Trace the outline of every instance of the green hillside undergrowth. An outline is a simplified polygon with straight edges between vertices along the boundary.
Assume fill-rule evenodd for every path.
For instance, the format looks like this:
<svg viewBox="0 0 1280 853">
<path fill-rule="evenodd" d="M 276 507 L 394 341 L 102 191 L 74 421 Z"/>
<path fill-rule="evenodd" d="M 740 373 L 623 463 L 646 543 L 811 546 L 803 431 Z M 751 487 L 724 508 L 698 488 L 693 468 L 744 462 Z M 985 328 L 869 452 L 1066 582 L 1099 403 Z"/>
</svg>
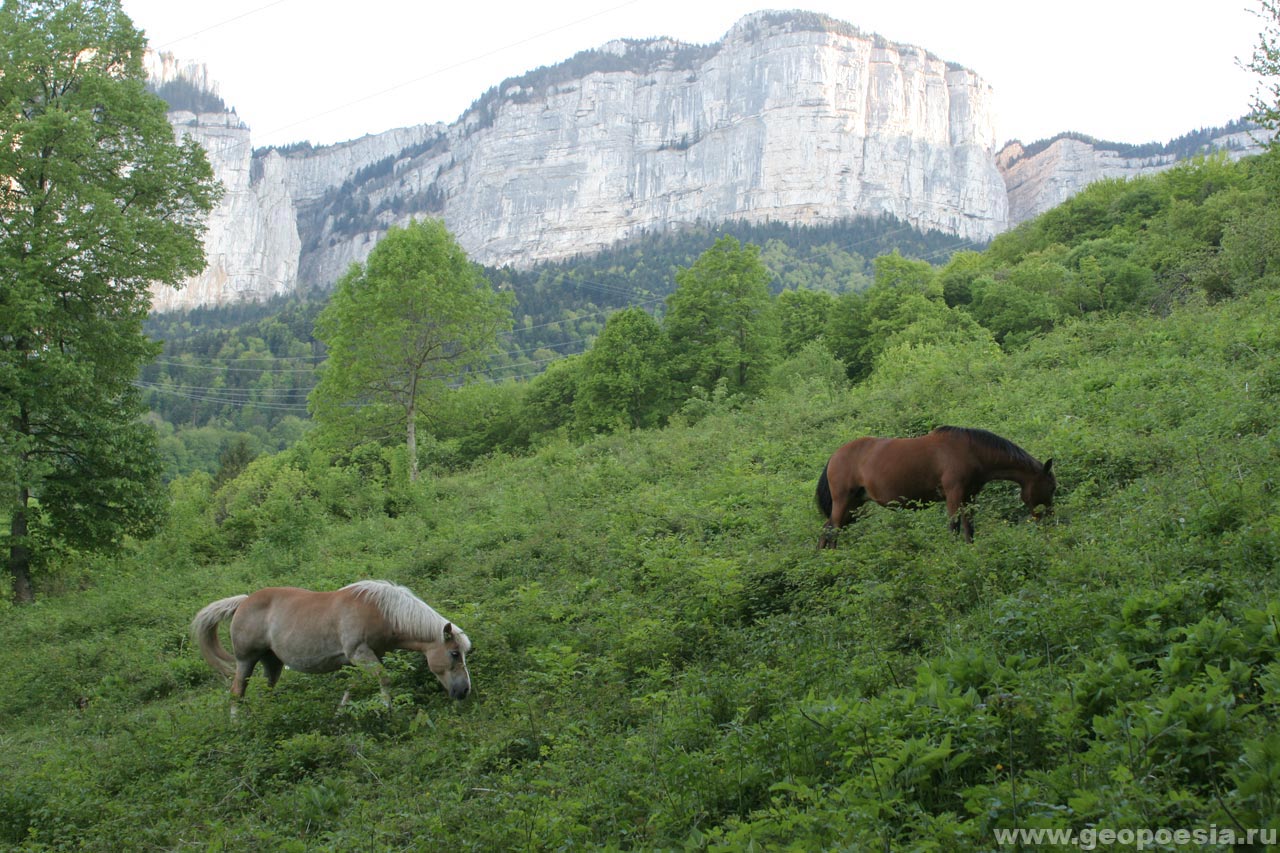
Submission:
<svg viewBox="0 0 1280 853">
<path fill-rule="evenodd" d="M 496 455 L 464 472 L 437 472 L 409 490 L 387 453 L 340 468 L 302 446 L 259 460 L 215 493 L 204 474 L 178 480 L 168 529 L 112 561 L 64 568 L 64 592 L 0 614 L 0 845 L 20 850 L 215 849 L 345 850 L 440 849 L 995 849 L 997 828 L 1275 828 L 1280 810 L 1280 505 L 1275 472 L 1280 470 L 1280 293 L 1264 289 L 1211 306 L 1194 299 L 1163 316 L 1082 317 L 1008 354 L 977 344 L 890 346 L 868 380 L 850 389 L 812 358 L 794 362 L 788 386 L 747 403 L 708 399 L 661 430 L 617 434 L 576 445 L 557 441 L 524 458 Z M 356 702 L 335 710 L 350 677 L 286 674 L 273 692 L 255 678 L 239 720 L 229 719 L 226 687 L 185 639 L 191 615 L 211 599 L 280 583 L 327 589 L 371 576 L 405 583 L 472 636 L 473 698 L 454 704 L 412 655 L 391 655 L 393 709 L 382 709 L 375 683 L 355 679 Z M 1061 486 L 1054 516 L 1028 524 L 1012 484 L 992 484 L 979 500 L 973 546 L 950 535 L 941 509 L 867 512 L 832 551 L 818 551 L 813 485 L 830 451 L 859 434 L 913 434 L 943 422 L 992 429 L 1054 464 Z"/>
</svg>

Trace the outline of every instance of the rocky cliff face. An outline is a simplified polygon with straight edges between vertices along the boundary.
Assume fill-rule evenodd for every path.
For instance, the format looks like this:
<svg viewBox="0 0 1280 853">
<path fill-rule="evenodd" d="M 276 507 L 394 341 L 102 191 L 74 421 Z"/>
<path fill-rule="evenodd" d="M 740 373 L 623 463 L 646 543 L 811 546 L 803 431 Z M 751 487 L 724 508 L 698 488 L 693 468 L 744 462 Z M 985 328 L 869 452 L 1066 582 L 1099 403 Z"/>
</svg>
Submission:
<svg viewBox="0 0 1280 853">
<path fill-rule="evenodd" d="M 247 128 L 230 112 L 201 114 L 172 112 L 168 115 L 177 135 L 195 137 L 205 149 L 215 172 L 223 185 L 223 198 L 208 219 L 205 243 L 207 266 L 203 273 L 187 281 L 180 290 L 159 285 L 152 287 L 153 309 L 161 312 L 200 306 L 215 306 L 242 301 L 261 301 L 276 295 L 291 293 L 297 288 L 301 244 L 296 225 L 296 215 L 282 158 L 273 151 L 254 161 Z"/>
<path fill-rule="evenodd" d="M 422 215 L 441 215 L 472 257 L 485 264 L 523 266 L 603 248 L 642 232 L 707 221 L 781 219 L 808 224 L 887 212 L 916 225 L 983 240 L 1000 231 L 1007 220 L 1006 192 L 995 162 L 990 89 L 977 76 L 914 47 L 893 44 L 823 16 L 761 13 L 742 20 L 717 44 L 699 48 L 667 41 L 617 42 L 492 89 L 456 122 L 353 184 L 310 205 L 303 213 L 304 281 L 326 283 L 364 256 L 385 227 Z M 329 160 L 325 150 L 309 156 Z"/>
<path fill-rule="evenodd" d="M 399 129 L 310 152 L 283 154 L 275 149 L 253 152 L 250 131 L 233 111 L 196 113 L 172 110 L 168 115 L 178 137 L 191 136 L 203 146 L 223 187 L 223 198 L 210 215 L 204 240 L 207 266 L 201 274 L 187 280 L 179 290 L 158 284 L 152 287 L 153 310 L 162 312 L 262 300 L 293 293 L 308 283 L 298 275 L 304 257 L 299 228 L 299 205 L 313 206 L 371 165 L 439 134 L 442 126 Z M 353 260 L 362 260 L 368 253 L 350 247 Z"/>
<path fill-rule="evenodd" d="M 1031 156 L 1018 146 L 996 153 L 991 89 L 973 73 L 910 45 L 895 44 L 828 17 L 807 13 L 758 13 L 741 20 L 715 45 L 695 46 L 664 40 L 618 42 L 503 83 L 483 95 L 456 123 L 414 126 L 318 149 L 308 145 L 251 153 L 249 135 L 234 113 L 170 113 L 177 132 L 195 135 L 206 147 L 228 192 L 209 224 L 206 246 L 210 267 L 180 291 L 158 290 L 154 307 L 162 311 L 272 296 L 310 287 L 328 288 L 354 262 L 363 261 L 388 226 L 427 216 L 442 217 L 474 261 L 522 267 L 594 251 L 640 234 L 701 222 L 782 220 L 806 225 L 886 213 L 917 226 L 981 241 L 1057 203 L 1096 178 L 1166 167 L 1168 162 L 1122 163 L 1076 140 L 1062 140 Z"/>
<path fill-rule="evenodd" d="M 997 155 L 996 163 L 1005 181 L 1008 192 L 1009 226 L 1016 225 L 1060 204 L 1091 183 L 1106 179 L 1127 179 L 1168 169 L 1183 158 L 1175 151 L 1148 152 L 1125 151 L 1134 146 L 1118 146 L 1065 136 L 1053 141 L 1041 150 L 1030 153 L 1019 143 L 1011 143 Z M 1224 151 L 1233 159 L 1260 152 L 1264 144 L 1257 131 L 1237 131 L 1211 136 L 1199 146 L 1199 151 Z"/>
<path fill-rule="evenodd" d="M 974 74 L 915 47 L 892 43 L 830 18 L 804 13 L 759 13 L 741 21 L 717 44 L 697 47 L 663 40 L 615 43 L 503 84 L 483 96 L 454 125 L 421 125 L 334 146 L 250 154 L 247 134 L 233 114 L 172 114 L 179 132 L 196 135 L 209 149 L 228 194 L 208 226 L 209 269 L 180 292 L 157 293 L 157 310 L 267 296 L 306 286 L 328 287 L 354 261 L 363 260 L 386 227 L 424 216 L 441 216 L 475 261 L 522 266 L 602 248 L 645 231 L 730 219 L 782 219 L 809 224 L 887 212 L 916 225 L 983 240 L 1005 228 L 1008 200 L 995 158 L 990 88 Z"/>
</svg>

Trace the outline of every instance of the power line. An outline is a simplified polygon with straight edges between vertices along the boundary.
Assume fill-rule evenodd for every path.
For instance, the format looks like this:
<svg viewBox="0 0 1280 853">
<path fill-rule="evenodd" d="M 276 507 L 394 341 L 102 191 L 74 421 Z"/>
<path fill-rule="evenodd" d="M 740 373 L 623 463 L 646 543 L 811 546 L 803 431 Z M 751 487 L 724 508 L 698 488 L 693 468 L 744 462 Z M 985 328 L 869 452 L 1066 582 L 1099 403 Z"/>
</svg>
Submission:
<svg viewBox="0 0 1280 853">
<path fill-rule="evenodd" d="M 201 29 L 173 39 L 152 49 L 161 50 L 178 43 L 250 16 L 288 1 L 289 0 L 274 0 L 276 1 L 255 8 L 240 14 L 205 27 Z"/>
<path fill-rule="evenodd" d="M 248 406 L 259 409 L 293 412 L 307 412 L 307 407 L 305 403 L 293 404 L 282 404 L 264 403 L 251 400 L 239 399 L 224 399 L 220 397 L 182 392 L 170 388 L 134 381 L 134 385 L 142 390 L 165 394 L 199 402 L 215 403 L 224 406 L 228 405 L 241 408 Z"/>
<path fill-rule="evenodd" d="M 150 363 L 156 365 L 179 367 L 186 369 L 214 369 L 227 372 L 263 373 L 272 375 L 296 373 L 301 374 L 313 374 L 317 365 L 306 368 L 288 368 L 280 369 L 269 367 L 258 368 L 250 367 L 236 367 L 212 363 L 204 364 L 196 362 L 184 362 L 158 359 Z M 263 361 L 269 364 L 278 363 L 266 358 L 240 360 L 235 358 L 227 360 L 236 365 L 244 361 Z M 321 356 L 316 358 L 323 362 L 325 357 Z"/>
<path fill-rule="evenodd" d="M 292 389 L 272 388 L 264 389 L 242 388 L 230 388 L 215 386 L 174 385 L 137 380 L 133 383 L 138 387 L 154 390 L 170 390 L 178 392 L 199 392 L 230 398 L 250 399 L 256 396 L 263 396 L 270 397 L 275 396 L 286 397 L 309 393 L 310 389 L 298 388 Z"/>
<path fill-rule="evenodd" d="M 471 64 L 489 59 L 511 49 L 525 45 L 561 31 L 612 13 L 642 1 L 640 0 L 628 0 L 622 3 L 592 13 L 455 63 L 437 68 L 423 75 L 405 80 L 383 89 L 371 92 L 328 109 L 317 112 L 295 121 L 261 131 L 263 136 L 270 136 L 353 107 L 357 105 Z M 276 0 L 238 15 L 168 41 L 152 49 L 160 50 L 281 4 L 288 0 Z M 235 151 L 251 143 L 247 142 L 228 147 L 227 151 Z"/>
<path fill-rule="evenodd" d="M 210 362 L 186 362 L 166 360 L 156 360 L 150 364 L 182 368 L 189 370 L 212 370 L 229 373 L 240 372 L 257 373 L 267 375 L 297 374 L 314 375 L 316 369 L 291 368 L 279 370 L 272 370 L 268 368 L 259 368 L 237 367 Z M 555 343 L 543 343 L 533 346 L 511 350 L 496 354 L 495 357 L 515 358 L 521 355 L 543 349 L 550 350 L 590 342 L 594 337 L 584 337 L 577 339 Z M 231 362 L 236 363 L 238 359 Z"/>
</svg>

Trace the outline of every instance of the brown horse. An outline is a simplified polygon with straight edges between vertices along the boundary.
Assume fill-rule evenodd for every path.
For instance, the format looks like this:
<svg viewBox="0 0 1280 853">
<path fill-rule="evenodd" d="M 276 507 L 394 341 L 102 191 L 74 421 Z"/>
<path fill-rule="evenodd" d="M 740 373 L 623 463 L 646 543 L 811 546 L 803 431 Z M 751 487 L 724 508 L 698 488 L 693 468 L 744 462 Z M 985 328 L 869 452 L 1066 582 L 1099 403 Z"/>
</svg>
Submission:
<svg viewBox="0 0 1280 853">
<path fill-rule="evenodd" d="M 827 518 L 818 546 L 835 547 L 838 530 L 851 520 L 854 512 L 868 500 L 881 504 L 921 505 L 945 500 L 952 532 L 963 532 L 966 542 L 973 542 L 972 501 L 986 483 L 997 479 L 1017 482 L 1021 487 L 1021 499 L 1036 519 L 1051 508 L 1056 486 L 1051 459 L 1042 464 L 1011 441 L 984 430 L 942 425 L 925 436 L 910 438 L 863 437 L 845 444 L 831 456 L 818 482 L 816 497 L 819 509 Z"/>
<path fill-rule="evenodd" d="M 199 611 L 191 624 L 191 634 L 209 665 L 225 675 L 234 675 L 231 687 L 233 702 L 244 695 L 246 683 L 258 663 L 262 662 L 269 686 L 275 685 L 284 666 L 306 673 L 331 672 L 353 663 L 377 672 L 385 704 L 390 704 L 387 680 L 381 665 L 382 656 L 392 648 L 422 652 L 428 667 L 453 699 L 464 699 L 472 689 L 465 659 L 471 645 L 467 635 L 404 587 L 387 582 L 370 580 L 357 582 L 333 592 L 316 592 L 290 587 L 267 588 L 213 602 Z M 233 658 L 218 641 L 218 625 L 229 619 Z"/>
</svg>

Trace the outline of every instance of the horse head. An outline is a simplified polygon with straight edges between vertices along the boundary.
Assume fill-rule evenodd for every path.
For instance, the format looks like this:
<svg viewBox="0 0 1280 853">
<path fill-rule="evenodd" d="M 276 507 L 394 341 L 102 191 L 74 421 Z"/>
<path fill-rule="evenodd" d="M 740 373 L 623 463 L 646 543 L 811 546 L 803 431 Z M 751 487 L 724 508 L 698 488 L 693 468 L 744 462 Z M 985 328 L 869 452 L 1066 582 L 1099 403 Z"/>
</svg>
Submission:
<svg viewBox="0 0 1280 853">
<path fill-rule="evenodd" d="M 470 649 L 470 642 L 465 633 L 450 623 L 445 624 L 441 641 L 430 645 L 423 653 L 429 668 L 452 698 L 460 700 L 466 697 L 472 688 L 466 664 L 466 656 Z"/>
<path fill-rule="evenodd" d="M 1031 512 L 1033 518 L 1037 520 L 1051 512 L 1053 500 L 1057 484 L 1052 469 L 1053 460 L 1049 459 L 1044 464 L 1039 472 L 1025 481 L 1022 486 L 1021 499 Z"/>
</svg>

